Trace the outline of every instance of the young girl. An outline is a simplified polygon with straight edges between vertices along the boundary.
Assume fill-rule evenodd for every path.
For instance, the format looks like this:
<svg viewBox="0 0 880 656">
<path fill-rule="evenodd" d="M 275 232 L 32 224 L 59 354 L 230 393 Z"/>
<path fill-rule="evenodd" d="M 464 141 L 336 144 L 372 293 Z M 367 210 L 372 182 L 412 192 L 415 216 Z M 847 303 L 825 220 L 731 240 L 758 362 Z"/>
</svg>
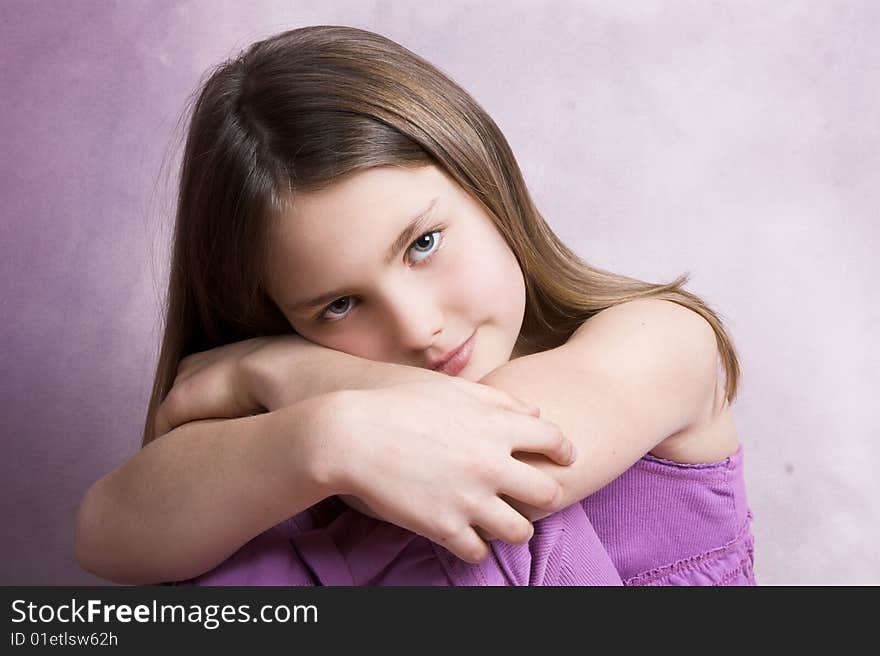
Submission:
<svg viewBox="0 0 880 656">
<path fill-rule="evenodd" d="M 387 585 L 753 584 L 753 547 L 739 445 L 731 415 L 739 371 L 735 350 L 718 317 L 696 296 L 682 289 L 686 275 L 666 285 L 650 284 L 590 267 L 558 240 L 533 204 L 513 155 L 498 127 L 467 93 L 427 62 L 387 38 L 354 28 L 318 26 L 294 30 L 263 41 L 213 71 L 195 102 L 182 165 L 165 330 L 140 453 L 91 487 L 78 513 L 76 547 L 83 568 L 124 584 L 187 580 L 199 584 Z"/>
</svg>

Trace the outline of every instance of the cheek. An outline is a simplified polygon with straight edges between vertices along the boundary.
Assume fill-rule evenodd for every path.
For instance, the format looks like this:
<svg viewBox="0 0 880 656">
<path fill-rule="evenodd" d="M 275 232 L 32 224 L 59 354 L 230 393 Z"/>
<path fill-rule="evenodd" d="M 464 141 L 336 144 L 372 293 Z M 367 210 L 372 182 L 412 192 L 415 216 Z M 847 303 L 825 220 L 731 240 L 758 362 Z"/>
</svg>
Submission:
<svg viewBox="0 0 880 656">
<path fill-rule="evenodd" d="M 444 294 L 448 305 L 461 309 L 471 309 L 475 303 L 481 302 L 485 297 L 484 277 L 486 273 L 484 264 L 480 259 L 469 254 L 463 254 L 458 257 L 449 259 L 445 270 L 441 272 Z"/>
<path fill-rule="evenodd" d="M 480 249 L 470 249 L 456 258 L 450 258 L 449 265 L 443 275 L 449 303 L 464 310 L 488 311 L 497 316 L 513 316 L 519 312 L 524 303 L 524 286 L 521 273 L 515 258 L 506 248 L 506 244 L 499 245 L 492 243 L 490 248 Z"/>
<path fill-rule="evenodd" d="M 345 322 L 337 329 L 323 329 L 314 327 L 308 324 L 302 325 L 301 321 L 289 321 L 295 331 L 304 338 L 320 346 L 359 357 L 374 360 L 384 360 L 384 341 L 380 335 L 357 320 Z"/>
</svg>

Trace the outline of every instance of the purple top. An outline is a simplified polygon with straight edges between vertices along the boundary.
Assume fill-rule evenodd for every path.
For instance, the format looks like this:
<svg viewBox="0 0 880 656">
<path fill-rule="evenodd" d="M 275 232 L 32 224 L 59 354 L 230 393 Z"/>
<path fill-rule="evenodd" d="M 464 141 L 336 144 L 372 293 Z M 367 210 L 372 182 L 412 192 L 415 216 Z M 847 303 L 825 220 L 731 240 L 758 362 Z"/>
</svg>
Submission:
<svg viewBox="0 0 880 656">
<path fill-rule="evenodd" d="M 647 454 L 612 482 L 589 497 L 535 523 L 535 532 L 528 545 L 509 545 L 498 540 L 491 542 L 492 554 L 478 564 L 466 563 L 431 541 L 392 524 L 366 517 L 334 496 L 281 523 L 245 544 L 238 552 L 212 570 L 182 584 L 203 585 L 621 585 L 754 585 L 752 517 L 746 501 L 741 447 L 734 455 L 713 464 L 681 464 Z"/>
</svg>

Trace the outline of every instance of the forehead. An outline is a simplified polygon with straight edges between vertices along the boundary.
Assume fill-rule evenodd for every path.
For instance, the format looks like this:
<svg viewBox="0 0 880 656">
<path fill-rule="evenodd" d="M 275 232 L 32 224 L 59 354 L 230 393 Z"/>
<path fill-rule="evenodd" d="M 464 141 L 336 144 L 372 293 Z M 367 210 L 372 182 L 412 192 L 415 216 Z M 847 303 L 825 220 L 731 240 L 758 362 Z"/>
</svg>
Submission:
<svg viewBox="0 0 880 656">
<path fill-rule="evenodd" d="M 435 197 L 439 197 L 438 208 L 457 193 L 457 186 L 435 166 L 412 168 L 384 166 L 360 171 L 322 191 L 296 195 L 291 209 L 278 220 L 271 233 L 267 273 L 270 289 L 278 295 L 287 296 L 300 290 L 319 291 L 339 285 L 351 283 L 347 272 L 364 272 L 379 265 L 386 251 L 401 229 Z"/>
</svg>

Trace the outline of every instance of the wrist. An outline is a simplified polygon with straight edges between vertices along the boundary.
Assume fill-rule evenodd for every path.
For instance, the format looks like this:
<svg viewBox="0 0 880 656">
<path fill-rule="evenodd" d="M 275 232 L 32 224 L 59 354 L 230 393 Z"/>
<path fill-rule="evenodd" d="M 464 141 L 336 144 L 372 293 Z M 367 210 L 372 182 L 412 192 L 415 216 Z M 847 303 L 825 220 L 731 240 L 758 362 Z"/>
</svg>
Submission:
<svg viewBox="0 0 880 656">
<path fill-rule="evenodd" d="M 362 402 L 361 393 L 349 390 L 339 390 L 310 398 L 295 405 L 305 409 L 305 414 L 300 418 L 306 437 L 303 441 L 305 452 L 292 454 L 294 458 L 300 458 L 306 465 L 308 477 L 328 496 L 354 493 L 354 464 L 357 459 L 354 448 L 358 435 L 352 428 L 352 409 Z"/>
<path fill-rule="evenodd" d="M 279 396 L 278 392 L 279 388 L 277 378 L 269 368 L 261 366 L 258 361 L 243 361 L 241 369 L 241 377 L 244 382 L 247 396 L 254 406 L 270 411 L 281 410 L 284 406 L 278 402 Z"/>
<path fill-rule="evenodd" d="M 309 359 L 319 347 L 296 335 L 291 334 L 266 338 L 263 347 L 254 350 L 245 357 L 241 364 L 243 377 L 246 382 L 248 393 L 255 404 L 271 412 L 293 405 L 312 396 L 317 396 L 321 391 L 308 395 L 303 395 L 309 376 Z"/>
</svg>

